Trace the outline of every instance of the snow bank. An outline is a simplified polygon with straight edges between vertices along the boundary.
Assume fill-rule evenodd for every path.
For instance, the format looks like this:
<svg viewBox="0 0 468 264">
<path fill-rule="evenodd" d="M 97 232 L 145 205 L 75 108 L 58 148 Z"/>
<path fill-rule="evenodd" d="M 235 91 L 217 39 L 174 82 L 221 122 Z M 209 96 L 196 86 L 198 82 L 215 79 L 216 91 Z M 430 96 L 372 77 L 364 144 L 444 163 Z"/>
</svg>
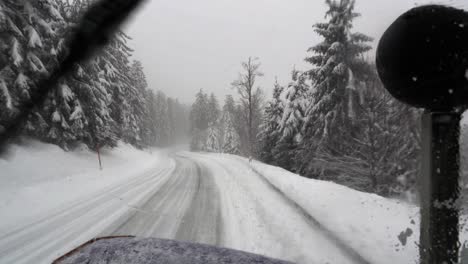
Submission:
<svg viewBox="0 0 468 264">
<path fill-rule="evenodd" d="M 137 150 L 128 145 L 121 144 L 113 150 L 105 149 L 102 152 L 103 171 L 100 170 L 97 155 L 84 147 L 77 151 L 71 152 L 66 152 L 56 146 L 35 141 L 30 141 L 25 144 L 12 146 L 6 159 L 0 159 L 0 216 L 0 234 L 7 232 L 13 226 L 17 226 L 23 223 L 28 223 L 53 210 L 66 206 L 71 203 L 94 194 L 107 187 L 121 184 L 126 180 L 140 175 L 154 166 L 159 162 L 164 162 L 164 156 L 159 152 L 153 153 Z"/>
<path fill-rule="evenodd" d="M 416 244 L 419 238 L 419 210 L 416 206 L 385 198 L 375 195 L 356 191 L 334 183 L 308 179 L 304 178 L 280 168 L 267 165 L 257 162 L 252 162 L 252 167 L 255 171 L 263 176 L 283 193 L 303 208 L 326 228 L 332 231 L 372 263 L 416 263 L 418 258 L 418 248 Z"/>
</svg>

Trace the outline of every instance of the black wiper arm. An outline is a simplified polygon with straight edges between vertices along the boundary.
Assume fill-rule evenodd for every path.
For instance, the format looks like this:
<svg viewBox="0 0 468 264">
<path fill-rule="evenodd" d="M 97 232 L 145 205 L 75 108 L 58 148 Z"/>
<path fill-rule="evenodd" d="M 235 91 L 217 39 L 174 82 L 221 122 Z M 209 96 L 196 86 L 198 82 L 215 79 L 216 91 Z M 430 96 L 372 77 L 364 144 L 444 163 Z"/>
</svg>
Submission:
<svg viewBox="0 0 468 264">
<path fill-rule="evenodd" d="M 73 36 L 69 42 L 69 51 L 64 59 L 48 78 L 39 81 L 38 87 L 30 92 L 30 98 L 18 106 L 19 113 L 11 120 L 5 122 L 7 124 L 1 124 L 0 128 L 3 127 L 0 131 L 0 155 L 9 141 L 18 135 L 24 123 L 28 118 L 34 108 L 42 106 L 50 91 L 55 88 L 59 80 L 72 70 L 74 65 L 90 58 L 96 52 L 106 45 L 119 28 L 129 17 L 145 0 L 100 0 L 89 8 L 84 15 Z"/>
</svg>

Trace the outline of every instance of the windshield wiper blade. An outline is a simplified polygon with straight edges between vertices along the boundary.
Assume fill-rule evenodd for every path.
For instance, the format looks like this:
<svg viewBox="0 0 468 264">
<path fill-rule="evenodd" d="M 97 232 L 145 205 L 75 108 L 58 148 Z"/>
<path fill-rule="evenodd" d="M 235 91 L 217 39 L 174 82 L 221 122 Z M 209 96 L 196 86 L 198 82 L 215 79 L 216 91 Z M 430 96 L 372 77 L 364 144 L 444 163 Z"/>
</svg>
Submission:
<svg viewBox="0 0 468 264">
<path fill-rule="evenodd" d="M 49 77 L 39 81 L 36 89 L 31 90 L 29 99 L 23 102 L 17 107 L 19 113 L 11 119 L 0 125 L 0 154 L 2 154 L 7 143 L 12 139 L 19 135 L 24 123 L 28 118 L 32 111 L 37 107 L 41 107 L 46 99 L 49 92 L 55 88 L 59 80 L 72 70 L 75 64 L 86 60 L 99 50 L 106 45 L 119 28 L 130 16 L 145 0 L 100 0 L 89 8 L 84 15 L 76 29 L 75 33 L 69 41 L 69 52 L 58 66 Z"/>
</svg>

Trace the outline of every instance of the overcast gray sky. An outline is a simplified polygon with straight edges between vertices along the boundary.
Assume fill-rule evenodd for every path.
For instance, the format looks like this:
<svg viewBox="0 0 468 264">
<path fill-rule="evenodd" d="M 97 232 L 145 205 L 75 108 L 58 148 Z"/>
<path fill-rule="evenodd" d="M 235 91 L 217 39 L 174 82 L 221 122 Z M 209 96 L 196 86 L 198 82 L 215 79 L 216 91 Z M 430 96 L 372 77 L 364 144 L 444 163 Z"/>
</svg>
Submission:
<svg viewBox="0 0 468 264">
<path fill-rule="evenodd" d="M 127 26 L 126 31 L 133 39 L 131 45 L 135 50 L 135 57 L 143 62 L 149 85 L 152 89 L 164 91 L 168 96 L 179 98 L 182 102 L 191 103 L 196 92 L 201 88 L 222 97 L 230 93 L 236 93 L 229 85 L 237 76 L 241 62 L 251 56 L 260 58 L 265 76 L 261 78 L 259 84 L 266 92 L 269 98 L 276 75 L 282 84 L 287 84 L 290 79 L 290 72 L 295 65 L 297 69 L 306 69 L 311 67 L 304 62 L 307 49 L 321 41 L 311 28 L 314 23 L 323 21 L 326 8 L 324 0 L 148 0 L 148 4 L 142 9 Z M 429 3 L 446 4 L 457 7 L 467 9 L 468 0 L 450 0 L 440 1 L 418 0 L 357 0 L 356 11 L 363 15 L 355 21 L 355 30 L 371 36 L 375 38 L 374 47 L 386 28 L 403 12 L 415 6 Z"/>
</svg>

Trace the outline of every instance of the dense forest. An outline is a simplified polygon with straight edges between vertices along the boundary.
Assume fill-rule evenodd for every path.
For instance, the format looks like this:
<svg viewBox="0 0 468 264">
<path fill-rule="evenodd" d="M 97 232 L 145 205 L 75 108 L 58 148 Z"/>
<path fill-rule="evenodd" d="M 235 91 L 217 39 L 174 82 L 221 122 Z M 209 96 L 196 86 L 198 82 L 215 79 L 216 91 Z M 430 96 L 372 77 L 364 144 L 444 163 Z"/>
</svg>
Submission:
<svg viewBox="0 0 468 264">
<path fill-rule="evenodd" d="M 272 98 L 267 99 L 255 82 L 262 75 L 258 59 L 250 58 L 243 63 L 239 78 L 230 85 L 237 91 L 239 100 L 235 101 L 233 96 L 228 96 L 221 110 L 215 95 L 209 96 L 201 90 L 196 97 L 191 114 L 192 149 L 207 151 L 240 154 L 257 158 L 267 163 L 281 167 L 309 178 L 329 180 L 360 190 L 377 193 L 388 196 L 401 195 L 415 186 L 419 164 L 420 134 L 420 111 L 399 103 L 389 95 L 380 82 L 374 65 L 368 55 L 372 38 L 364 34 L 353 31 L 353 20 L 360 16 L 354 9 L 356 1 L 351 0 L 327 1 L 326 21 L 313 25 L 314 30 L 323 40 L 309 49 L 305 59 L 311 67 L 301 70 L 295 69 L 291 70 L 291 81 L 285 85 L 275 82 Z"/>
<path fill-rule="evenodd" d="M 176 100 L 165 96 L 161 91 L 156 92 L 148 87 L 142 65 L 139 61 L 132 60 L 133 51 L 129 45 L 130 37 L 120 31 L 101 52 L 90 61 L 76 65 L 73 73 L 61 80 L 59 85 L 48 97 L 46 103 L 31 114 L 22 132 L 24 135 L 55 144 L 65 149 L 71 149 L 79 143 L 84 143 L 91 149 L 104 146 L 114 147 L 119 140 L 141 148 L 148 146 L 166 146 L 185 136 L 188 112 L 184 106 Z M 29 1 L 5 0 L 0 2 L 0 124 L 10 121 L 17 113 L 18 104 L 27 99 L 39 80 L 48 76 L 50 70 L 54 68 L 67 52 L 67 42 L 82 14 L 88 7 L 89 1 L 75 0 L 71 1 L 53 0 Z"/>
</svg>

